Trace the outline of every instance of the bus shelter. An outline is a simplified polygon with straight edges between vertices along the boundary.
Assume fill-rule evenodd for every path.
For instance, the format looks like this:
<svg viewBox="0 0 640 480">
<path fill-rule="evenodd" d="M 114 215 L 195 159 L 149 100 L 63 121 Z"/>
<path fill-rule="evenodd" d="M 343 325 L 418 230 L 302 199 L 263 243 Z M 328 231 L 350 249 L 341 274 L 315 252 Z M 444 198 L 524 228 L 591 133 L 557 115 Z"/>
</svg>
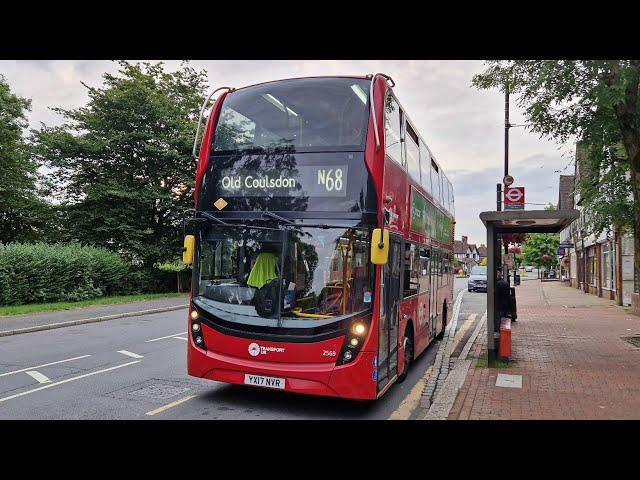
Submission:
<svg viewBox="0 0 640 480">
<path fill-rule="evenodd" d="M 498 235 L 514 233 L 558 233 L 579 217 L 579 210 L 513 210 L 509 211 L 490 211 L 481 213 L 480 218 L 485 226 L 487 233 L 487 335 L 488 363 L 490 367 L 495 365 L 497 354 L 496 332 L 494 330 L 494 322 L 496 299 L 496 276 L 497 270 L 502 268 L 502 258 Z"/>
</svg>

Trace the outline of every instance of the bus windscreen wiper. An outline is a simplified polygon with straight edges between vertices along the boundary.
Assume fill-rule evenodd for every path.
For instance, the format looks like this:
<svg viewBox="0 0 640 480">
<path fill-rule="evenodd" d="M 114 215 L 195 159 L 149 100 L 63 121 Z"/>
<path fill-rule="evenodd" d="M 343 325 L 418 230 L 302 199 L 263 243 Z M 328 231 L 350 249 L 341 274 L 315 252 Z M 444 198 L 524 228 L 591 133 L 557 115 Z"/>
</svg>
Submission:
<svg viewBox="0 0 640 480">
<path fill-rule="evenodd" d="M 269 217 L 273 219 L 275 219 L 288 225 L 294 226 L 298 226 L 295 223 L 287 219 L 269 211 L 263 211 L 262 214 L 263 217 Z"/>
<path fill-rule="evenodd" d="M 205 211 L 200 210 L 202 211 L 196 211 L 196 215 L 200 215 L 206 218 L 207 219 L 214 221 L 222 225 L 227 226 L 231 226 L 231 225 L 216 217 Z"/>
</svg>

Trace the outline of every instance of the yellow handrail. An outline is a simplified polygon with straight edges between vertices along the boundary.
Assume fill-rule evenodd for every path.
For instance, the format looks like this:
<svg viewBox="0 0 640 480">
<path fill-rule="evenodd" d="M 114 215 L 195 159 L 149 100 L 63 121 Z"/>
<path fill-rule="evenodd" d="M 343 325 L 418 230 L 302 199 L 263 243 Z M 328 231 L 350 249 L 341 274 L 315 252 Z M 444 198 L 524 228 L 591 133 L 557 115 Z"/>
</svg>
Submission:
<svg viewBox="0 0 640 480">
<path fill-rule="evenodd" d="M 331 315 L 316 314 L 304 313 L 302 312 L 301 308 L 295 308 L 291 310 L 293 314 L 299 317 L 308 318 L 332 318 L 335 316 Z"/>
</svg>

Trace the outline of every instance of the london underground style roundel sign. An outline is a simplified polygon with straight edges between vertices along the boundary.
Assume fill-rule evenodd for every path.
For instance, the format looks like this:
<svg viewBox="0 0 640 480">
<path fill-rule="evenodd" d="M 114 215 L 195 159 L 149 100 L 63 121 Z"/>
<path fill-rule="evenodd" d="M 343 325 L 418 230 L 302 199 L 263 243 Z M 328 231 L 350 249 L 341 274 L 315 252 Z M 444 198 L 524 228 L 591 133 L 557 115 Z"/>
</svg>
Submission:
<svg viewBox="0 0 640 480">
<path fill-rule="evenodd" d="M 524 209 L 525 197 L 525 191 L 524 187 L 506 187 L 504 191 L 504 202 L 505 210 L 516 209 Z"/>
<path fill-rule="evenodd" d="M 512 185 L 514 181 L 514 177 L 510 175 L 508 175 L 503 178 L 503 184 L 508 187 L 508 186 Z"/>
</svg>

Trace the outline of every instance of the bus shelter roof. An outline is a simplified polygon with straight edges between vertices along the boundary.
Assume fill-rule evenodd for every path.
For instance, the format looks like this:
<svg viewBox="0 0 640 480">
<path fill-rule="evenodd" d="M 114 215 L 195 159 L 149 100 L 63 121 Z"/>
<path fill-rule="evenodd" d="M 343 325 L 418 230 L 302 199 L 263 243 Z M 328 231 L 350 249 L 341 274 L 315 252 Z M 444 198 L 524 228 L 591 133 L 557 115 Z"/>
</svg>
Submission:
<svg viewBox="0 0 640 480">
<path fill-rule="evenodd" d="M 485 227 L 492 226 L 496 233 L 557 233 L 566 227 L 579 217 L 579 210 L 511 210 L 509 211 L 489 211 L 480 213 L 480 217 Z"/>
</svg>

